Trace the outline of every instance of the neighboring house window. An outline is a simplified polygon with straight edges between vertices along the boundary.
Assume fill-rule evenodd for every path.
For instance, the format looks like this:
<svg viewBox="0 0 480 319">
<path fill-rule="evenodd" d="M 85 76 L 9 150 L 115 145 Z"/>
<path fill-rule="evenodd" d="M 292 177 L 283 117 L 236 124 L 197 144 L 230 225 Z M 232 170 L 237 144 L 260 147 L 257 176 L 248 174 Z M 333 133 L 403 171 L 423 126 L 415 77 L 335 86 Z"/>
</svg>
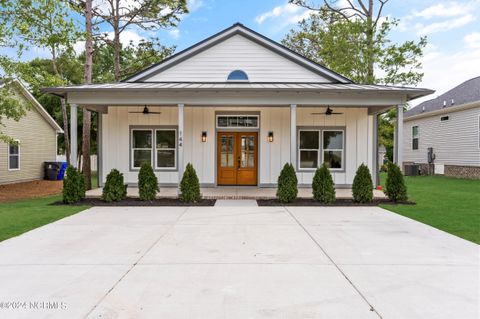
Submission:
<svg viewBox="0 0 480 319">
<path fill-rule="evenodd" d="M 299 169 L 316 169 L 318 166 L 319 152 L 319 148 L 320 144 L 319 141 L 320 131 L 316 130 L 299 130 Z"/>
<path fill-rule="evenodd" d="M 8 169 L 11 170 L 19 170 L 20 168 L 20 147 L 18 143 L 16 144 L 9 144 L 8 147 Z"/>
<path fill-rule="evenodd" d="M 156 169 L 176 169 L 177 153 L 176 145 L 177 137 L 176 129 L 131 129 L 131 169 L 139 169 L 143 163 L 147 163 Z"/>
<path fill-rule="evenodd" d="M 234 70 L 228 75 L 227 80 L 230 81 L 247 81 L 249 80 L 247 75 L 244 71 L 240 70 Z"/>
<path fill-rule="evenodd" d="M 344 141 L 344 131 L 338 130 L 323 130 L 323 162 L 331 169 L 336 169 L 338 170 L 343 168 L 343 163 Z"/>
<path fill-rule="evenodd" d="M 160 169 L 163 168 L 176 168 L 176 130 L 172 129 L 156 129 L 156 167 Z"/>
<path fill-rule="evenodd" d="M 152 138 L 152 130 L 143 130 L 132 130 L 132 143 L 131 141 L 132 149 L 131 148 L 132 156 L 132 168 L 136 169 L 140 168 L 143 163 L 147 163 L 147 164 L 151 165 L 152 159 L 152 145 L 153 147 Z"/>
<path fill-rule="evenodd" d="M 419 132 L 418 126 L 413 126 L 412 129 L 412 149 L 414 150 L 418 150 L 419 140 L 418 138 Z"/>
</svg>

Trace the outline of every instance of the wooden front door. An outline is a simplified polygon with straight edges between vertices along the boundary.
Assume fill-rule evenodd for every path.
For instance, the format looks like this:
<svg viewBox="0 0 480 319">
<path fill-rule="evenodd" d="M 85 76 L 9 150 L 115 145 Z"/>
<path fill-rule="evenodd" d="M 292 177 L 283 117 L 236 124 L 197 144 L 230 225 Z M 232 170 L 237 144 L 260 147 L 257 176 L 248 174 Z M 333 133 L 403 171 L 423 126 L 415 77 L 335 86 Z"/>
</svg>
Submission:
<svg viewBox="0 0 480 319">
<path fill-rule="evenodd" d="M 217 132 L 217 185 L 257 185 L 257 180 L 258 136 L 257 132 Z"/>
</svg>

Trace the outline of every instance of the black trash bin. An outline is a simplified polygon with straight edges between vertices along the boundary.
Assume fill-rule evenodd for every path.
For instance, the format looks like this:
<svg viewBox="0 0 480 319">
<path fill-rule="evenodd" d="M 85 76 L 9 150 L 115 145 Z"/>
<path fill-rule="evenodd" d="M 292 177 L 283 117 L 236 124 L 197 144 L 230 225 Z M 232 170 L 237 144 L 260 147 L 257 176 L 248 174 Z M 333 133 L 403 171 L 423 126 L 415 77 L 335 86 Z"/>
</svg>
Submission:
<svg viewBox="0 0 480 319">
<path fill-rule="evenodd" d="M 57 180 L 58 175 L 61 165 L 61 163 L 55 162 L 44 162 L 44 179 L 47 180 Z"/>
</svg>

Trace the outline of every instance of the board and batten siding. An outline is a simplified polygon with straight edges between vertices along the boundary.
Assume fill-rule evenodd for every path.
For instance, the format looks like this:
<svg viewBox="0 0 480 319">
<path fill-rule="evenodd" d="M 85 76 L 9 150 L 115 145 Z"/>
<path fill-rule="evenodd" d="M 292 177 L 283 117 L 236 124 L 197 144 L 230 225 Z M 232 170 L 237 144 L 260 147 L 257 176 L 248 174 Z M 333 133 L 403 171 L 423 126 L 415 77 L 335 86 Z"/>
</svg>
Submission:
<svg viewBox="0 0 480 319">
<path fill-rule="evenodd" d="M 263 186 L 271 186 L 276 184 L 278 176 L 284 164 L 290 161 L 290 109 L 285 107 L 210 107 L 185 106 L 184 141 L 184 166 L 190 161 L 195 168 L 201 184 L 211 186 L 216 185 L 216 138 L 215 115 L 224 113 L 233 114 L 241 114 L 254 112 L 260 114 L 260 124 L 258 140 L 259 146 L 259 175 L 258 185 Z M 103 171 L 103 181 L 111 169 L 116 168 L 124 173 L 126 182 L 130 184 L 137 184 L 138 171 L 130 171 L 130 150 L 129 131 L 131 126 L 178 126 L 178 114 L 177 107 L 150 107 L 149 110 L 162 113 L 146 115 L 128 112 L 141 112 L 143 107 L 109 107 L 108 114 L 102 115 Z M 335 184 L 352 184 L 357 167 L 362 163 L 366 163 L 372 170 L 373 144 L 373 117 L 369 116 L 366 108 L 336 108 L 334 110 L 345 114 L 332 116 L 318 115 L 312 116 L 311 112 L 323 112 L 324 108 L 307 108 L 297 107 L 297 126 L 339 127 L 346 128 L 346 167 L 345 172 L 337 172 L 333 173 Z M 178 180 L 178 171 L 155 171 L 161 184 L 175 184 Z M 310 184 L 313 177 L 313 172 L 298 172 L 299 184 Z M 203 131 L 207 131 L 207 142 L 201 142 L 201 135 Z M 268 135 L 270 131 L 274 132 L 274 142 L 268 142 Z"/>
<path fill-rule="evenodd" d="M 230 72 L 239 69 L 246 72 L 250 82 L 330 82 L 330 81 L 290 60 L 248 39 L 241 35 L 235 35 L 230 38 L 211 47 L 161 72 L 146 79 L 145 82 L 168 81 L 194 81 L 217 82 L 225 82 Z"/>
<path fill-rule="evenodd" d="M 437 164 L 469 166 L 480 166 L 479 127 L 480 107 L 479 107 L 448 113 L 440 114 L 422 118 L 410 120 L 404 122 L 404 162 L 428 163 L 427 157 L 428 149 L 431 146 L 436 157 L 435 162 Z M 412 150 L 412 126 L 419 126 L 419 145 L 418 150 Z M 449 121 L 443 121 L 439 119 L 444 116 L 449 116 Z"/>
<path fill-rule="evenodd" d="M 6 126 L 1 129 L 5 134 L 20 142 L 20 170 L 8 171 L 8 144 L 0 141 L 0 184 L 42 179 L 44 175 L 43 166 L 43 162 L 48 161 L 56 161 L 57 133 L 55 130 L 36 109 L 33 107 L 28 110 L 26 115 L 17 122 L 11 119 L 3 119 L 2 123 Z"/>
</svg>

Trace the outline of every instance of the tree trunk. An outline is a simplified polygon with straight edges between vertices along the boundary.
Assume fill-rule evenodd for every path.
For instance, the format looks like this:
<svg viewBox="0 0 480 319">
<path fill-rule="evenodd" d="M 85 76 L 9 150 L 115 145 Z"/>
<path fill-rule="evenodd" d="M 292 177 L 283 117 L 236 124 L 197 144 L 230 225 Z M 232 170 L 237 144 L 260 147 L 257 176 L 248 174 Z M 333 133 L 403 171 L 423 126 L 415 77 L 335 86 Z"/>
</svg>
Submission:
<svg viewBox="0 0 480 319">
<path fill-rule="evenodd" d="M 113 21 L 114 37 L 113 41 L 114 57 L 114 69 L 115 81 L 120 81 L 121 73 L 120 57 L 121 45 L 120 41 L 119 18 L 119 0 L 115 0 L 114 17 Z"/>
<path fill-rule="evenodd" d="M 68 117 L 66 105 L 65 101 L 62 97 L 61 102 L 61 108 L 63 120 L 64 140 L 64 145 L 66 156 L 66 160 L 68 165 L 72 164 L 71 163 L 70 156 L 70 149 L 69 130 Z"/>
<path fill-rule="evenodd" d="M 91 174 L 90 151 L 90 141 L 91 119 L 91 113 L 84 106 L 83 111 L 82 151 L 83 158 L 82 165 L 82 169 L 85 179 L 85 186 L 87 190 L 91 189 Z M 86 32 L 85 55 L 84 83 L 87 84 L 92 84 L 93 49 L 92 28 L 92 0 L 86 0 L 85 5 L 85 18 Z"/>
</svg>

